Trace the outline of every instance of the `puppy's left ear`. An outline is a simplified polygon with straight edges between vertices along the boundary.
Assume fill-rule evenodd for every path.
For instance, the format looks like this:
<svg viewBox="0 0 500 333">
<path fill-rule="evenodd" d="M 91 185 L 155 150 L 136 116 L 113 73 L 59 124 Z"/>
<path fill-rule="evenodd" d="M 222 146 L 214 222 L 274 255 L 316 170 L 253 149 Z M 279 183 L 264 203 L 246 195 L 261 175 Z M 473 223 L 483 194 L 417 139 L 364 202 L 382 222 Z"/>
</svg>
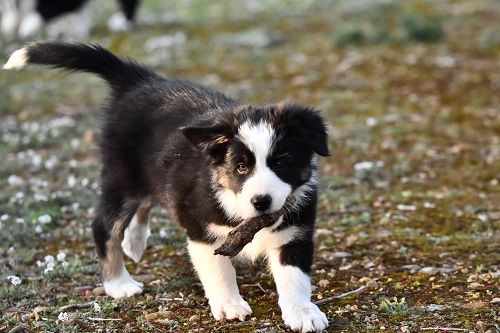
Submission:
<svg viewBox="0 0 500 333">
<path fill-rule="evenodd" d="M 180 128 L 185 137 L 196 147 L 203 150 L 212 150 L 218 146 L 225 145 L 233 135 L 233 132 L 230 125 L 223 123 L 206 126 L 202 126 L 188 127 Z"/>
<path fill-rule="evenodd" d="M 324 156 L 329 156 L 327 127 L 325 121 L 318 111 L 306 106 L 296 103 L 287 102 L 279 105 L 278 107 L 286 118 L 287 125 L 294 133 L 295 137 L 319 155 Z"/>
</svg>

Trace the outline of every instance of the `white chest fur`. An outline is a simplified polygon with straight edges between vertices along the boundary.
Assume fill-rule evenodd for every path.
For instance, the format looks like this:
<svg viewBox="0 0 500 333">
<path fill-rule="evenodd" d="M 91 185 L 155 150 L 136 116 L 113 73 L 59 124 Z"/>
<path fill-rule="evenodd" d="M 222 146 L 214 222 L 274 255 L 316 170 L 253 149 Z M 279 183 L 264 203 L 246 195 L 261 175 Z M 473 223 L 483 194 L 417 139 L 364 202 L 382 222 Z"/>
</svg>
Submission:
<svg viewBox="0 0 500 333">
<path fill-rule="evenodd" d="M 253 261 L 256 260 L 259 256 L 267 254 L 271 250 L 276 249 L 289 242 L 295 239 L 301 239 L 302 230 L 296 226 L 291 226 L 279 231 L 273 231 L 274 228 L 281 223 L 282 219 L 280 218 L 273 226 L 265 228 L 256 233 L 252 241 L 245 246 L 235 259 L 245 259 Z M 226 238 L 228 233 L 234 229 L 233 227 L 210 224 L 208 228 L 209 235 L 216 240 L 214 247 L 215 249 L 222 244 Z"/>
</svg>

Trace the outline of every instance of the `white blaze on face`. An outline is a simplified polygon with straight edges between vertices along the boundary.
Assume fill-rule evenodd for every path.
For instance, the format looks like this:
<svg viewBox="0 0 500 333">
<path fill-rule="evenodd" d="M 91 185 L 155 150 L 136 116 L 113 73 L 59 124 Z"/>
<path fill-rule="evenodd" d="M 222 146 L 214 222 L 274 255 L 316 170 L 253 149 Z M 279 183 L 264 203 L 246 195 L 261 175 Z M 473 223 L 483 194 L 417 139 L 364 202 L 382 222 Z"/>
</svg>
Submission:
<svg viewBox="0 0 500 333">
<path fill-rule="evenodd" d="M 255 156 L 255 165 L 251 173 L 244 183 L 241 191 L 235 194 L 236 200 L 238 215 L 244 218 L 254 217 L 262 213 L 255 209 L 250 200 L 259 195 L 269 195 L 272 200 L 270 212 L 274 212 L 281 209 L 292 190 L 291 185 L 281 180 L 268 166 L 266 161 L 271 152 L 273 141 L 275 137 L 274 129 L 268 124 L 264 122 L 253 124 L 249 122 L 245 122 L 239 127 L 237 138 L 240 139 Z"/>
</svg>

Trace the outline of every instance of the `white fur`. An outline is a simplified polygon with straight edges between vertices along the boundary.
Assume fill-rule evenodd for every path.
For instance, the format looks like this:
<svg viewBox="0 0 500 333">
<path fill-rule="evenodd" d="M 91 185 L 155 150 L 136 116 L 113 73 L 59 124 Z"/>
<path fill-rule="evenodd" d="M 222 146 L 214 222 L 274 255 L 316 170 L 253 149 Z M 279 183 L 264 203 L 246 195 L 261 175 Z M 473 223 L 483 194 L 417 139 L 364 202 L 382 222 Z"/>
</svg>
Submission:
<svg viewBox="0 0 500 333">
<path fill-rule="evenodd" d="M 246 316 L 251 314 L 252 310 L 239 294 L 236 278 L 236 273 L 229 258 L 222 256 L 213 254 L 215 249 L 220 245 L 220 241 L 210 245 L 188 240 L 188 250 L 193 264 L 203 285 L 207 299 L 208 297 L 212 314 L 216 320 L 229 319 L 235 319 L 244 320 Z"/>
<path fill-rule="evenodd" d="M 302 238 L 302 230 L 296 226 L 291 226 L 280 231 L 273 231 L 282 221 L 281 217 L 273 226 L 262 229 L 256 233 L 252 241 L 245 246 L 235 259 L 248 259 L 254 262 L 259 256 L 267 254 L 269 250 L 277 249 L 293 240 Z M 221 242 L 225 240 L 228 233 L 234 229 L 233 227 L 212 224 L 208 224 L 208 230 L 209 236 Z"/>
<path fill-rule="evenodd" d="M 143 253 L 147 246 L 147 240 L 151 234 L 148 221 L 140 223 L 136 214 L 132 219 L 128 226 L 125 230 L 124 234 L 124 238 L 121 245 L 125 254 L 129 257 L 135 262 L 138 263 L 142 257 Z"/>
<path fill-rule="evenodd" d="M 0 0 L 1 26 L 1 31 L 4 36 L 11 38 L 16 34 L 21 14 L 19 10 L 16 5 L 15 0 Z"/>
<path fill-rule="evenodd" d="M 92 21 L 90 9 L 88 6 L 84 6 L 76 12 L 67 13 L 48 22 L 46 29 L 47 35 L 52 39 L 58 38 L 62 36 L 66 38 L 75 39 L 79 40 L 88 37 L 90 33 L 92 25 Z"/>
<path fill-rule="evenodd" d="M 3 69 L 11 70 L 12 69 L 20 69 L 24 67 L 27 64 L 28 60 L 26 52 L 27 51 L 23 48 L 12 53 L 7 62 L 3 67 Z"/>
<path fill-rule="evenodd" d="M 130 30 L 132 28 L 133 24 L 132 22 L 128 20 L 122 12 L 117 12 L 110 17 L 107 23 L 109 30 L 113 31 L 114 32 L 121 32 Z"/>
<path fill-rule="evenodd" d="M 29 13 L 24 14 L 20 22 L 18 32 L 19 36 L 24 39 L 37 34 L 41 29 L 43 27 L 44 21 L 42 17 L 38 12 L 34 11 L 27 12 Z"/>
<path fill-rule="evenodd" d="M 121 298 L 133 296 L 133 295 L 142 293 L 143 288 L 143 284 L 134 280 L 129 274 L 124 265 L 119 272 L 118 276 L 114 277 L 103 282 L 103 286 L 106 292 L 106 294 L 114 298 Z"/>
<path fill-rule="evenodd" d="M 275 212 L 282 208 L 288 197 L 292 191 L 291 185 L 283 181 L 267 166 L 266 160 L 271 152 L 275 135 L 274 130 L 270 125 L 264 122 L 253 124 L 249 122 L 245 122 L 239 127 L 237 136 L 248 148 L 254 154 L 256 161 L 255 167 L 252 173 L 243 185 L 242 190 L 236 193 L 228 189 L 218 190 L 217 197 L 223 209 L 229 217 L 247 219 L 257 216 L 263 212 L 256 211 L 250 200 L 257 195 L 270 195 L 272 199 L 272 203 L 269 212 Z"/>
<path fill-rule="evenodd" d="M 268 256 L 270 266 L 277 288 L 279 298 L 278 302 L 282 312 L 282 317 L 285 323 L 294 331 L 307 332 L 322 332 L 328 325 L 328 321 L 325 315 L 316 305 L 311 302 L 311 284 L 309 276 L 301 271 L 297 266 L 282 265 L 280 261 L 280 251 L 277 249 L 269 251 Z"/>
</svg>

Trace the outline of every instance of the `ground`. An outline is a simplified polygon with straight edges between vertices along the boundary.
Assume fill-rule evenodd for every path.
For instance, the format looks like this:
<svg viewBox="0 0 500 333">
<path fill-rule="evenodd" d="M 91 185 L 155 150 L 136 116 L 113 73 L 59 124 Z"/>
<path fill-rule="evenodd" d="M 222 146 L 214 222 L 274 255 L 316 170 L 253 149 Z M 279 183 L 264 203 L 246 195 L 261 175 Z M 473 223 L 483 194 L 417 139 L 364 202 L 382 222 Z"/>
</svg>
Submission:
<svg viewBox="0 0 500 333">
<path fill-rule="evenodd" d="M 297 99 L 321 109 L 329 123 L 331 156 L 320 160 L 321 181 L 314 266 L 312 274 L 314 302 L 367 285 L 364 291 L 321 305 L 330 322 L 329 332 L 418 332 L 440 327 L 465 332 L 500 332 L 500 178 L 500 4 L 495 0 L 417 1 L 294 1 L 242 2 L 197 0 L 182 2 L 144 1 L 138 27 L 128 34 L 109 34 L 105 26 L 106 17 L 114 10 L 112 1 L 103 10 L 93 7 L 97 23 L 88 41 L 100 43 L 120 55 L 132 57 L 167 76 L 183 77 L 215 87 L 245 103 L 266 104 L 286 98 Z M 44 69 L 31 68 L 18 72 L 0 72 L 0 331 L 19 330 L 61 332 L 285 332 L 272 279 L 263 262 L 238 267 L 240 291 L 255 313 L 245 322 L 215 322 L 210 315 L 208 304 L 186 254 L 184 232 L 170 221 L 163 210 L 155 210 L 152 220 L 153 237 L 141 263 L 126 262 L 130 272 L 146 285 L 143 295 L 120 301 L 103 296 L 89 227 L 98 188 L 99 162 L 97 158 L 99 107 L 105 101 L 106 85 L 97 78 L 83 74 L 64 74 Z M 21 41 L 0 41 L 1 58 L 23 45 Z"/>
</svg>

